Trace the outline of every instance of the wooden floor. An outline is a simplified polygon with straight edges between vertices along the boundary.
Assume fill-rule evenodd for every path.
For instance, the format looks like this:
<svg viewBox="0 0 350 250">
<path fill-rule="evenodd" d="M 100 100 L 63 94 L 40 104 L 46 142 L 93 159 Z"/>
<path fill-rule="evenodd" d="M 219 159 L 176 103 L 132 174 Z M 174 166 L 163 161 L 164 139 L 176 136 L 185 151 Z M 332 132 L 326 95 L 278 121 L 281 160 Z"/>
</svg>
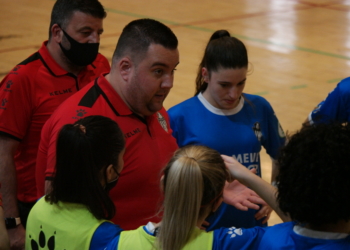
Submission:
<svg viewBox="0 0 350 250">
<path fill-rule="evenodd" d="M 104 33 L 102 37 L 100 51 L 110 60 L 122 28 L 131 20 L 146 17 L 159 20 L 170 26 L 179 39 L 180 63 L 177 69 L 173 89 L 165 102 L 165 107 L 168 108 L 192 96 L 194 92 L 194 82 L 196 70 L 209 37 L 216 30 L 225 28 L 247 45 L 251 67 L 251 73 L 248 77 L 245 92 L 264 96 L 272 105 L 284 130 L 292 132 L 298 129 L 309 113 L 336 85 L 339 80 L 349 75 L 350 61 L 350 0 L 222 0 L 218 1 L 200 0 L 122 0 L 101 0 L 108 13 L 104 23 Z M 0 0 L 1 11 L 0 20 L 0 80 L 4 77 L 11 68 L 39 48 L 41 44 L 48 36 L 49 20 L 54 0 Z M 262 156 L 264 178 L 269 179 L 270 171 L 270 161 L 263 151 Z M 281 222 L 274 214 L 269 224 Z"/>
</svg>

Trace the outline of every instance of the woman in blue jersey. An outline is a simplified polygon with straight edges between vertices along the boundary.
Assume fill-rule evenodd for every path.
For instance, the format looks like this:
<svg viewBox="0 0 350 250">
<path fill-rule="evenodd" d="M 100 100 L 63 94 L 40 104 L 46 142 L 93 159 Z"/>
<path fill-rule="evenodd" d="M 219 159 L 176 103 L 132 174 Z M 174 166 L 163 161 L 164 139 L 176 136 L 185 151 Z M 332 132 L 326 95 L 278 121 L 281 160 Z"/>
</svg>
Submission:
<svg viewBox="0 0 350 250">
<path fill-rule="evenodd" d="M 263 97 L 243 93 L 247 78 L 248 64 L 248 59 L 246 47 L 241 41 L 232 36 L 225 30 L 218 30 L 211 37 L 207 46 L 202 60 L 199 66 L 196 82 L 196 92 L 195 96 L 169 109 L 170 121 L 174 136 L 177 140 L 179 147 L 192 144 L 206 145 L 226 155 L 232 156 L 249 169 L 256 169 L 256 174 L 261 177 L 260 160 L 259 152 L 263 146 L 271 157 L 273 162 L 272 181 L 274 181 L 278 171 L 275 162 L 279 149 L 285 142 L 285 135 L 271 106 Z M 271 213 L 271 208 L 263 204 L 259 211 L 252 209 L 241 211 L 230 205 L 223 203 L 218 210 L 207 218 L 209 225 L 208 230 L 231 226 L 242 227 L 246 228 L 265 225 Z"/>
<path fill-rule="evenodd" d="M 117 123 L 109 118 L 101 116 L 89 116 L 70 124 L 64 125 L 58 136 L 57 145 L 57 152 L 56 171 L 53 181 L 51 192 L 39 200 L 32 209 L 28 218 L 26 234 L 26 249 L 70 249 L 104 249 L 107 243 L 120 233 L 120 227 L 108 221 L 114 216 L 116 211 L 113 203 L 109 196 L 108 192 L 117 182 L 124 163 L 123 158 L 125 143 L 124 136 Z"/>
</svg>

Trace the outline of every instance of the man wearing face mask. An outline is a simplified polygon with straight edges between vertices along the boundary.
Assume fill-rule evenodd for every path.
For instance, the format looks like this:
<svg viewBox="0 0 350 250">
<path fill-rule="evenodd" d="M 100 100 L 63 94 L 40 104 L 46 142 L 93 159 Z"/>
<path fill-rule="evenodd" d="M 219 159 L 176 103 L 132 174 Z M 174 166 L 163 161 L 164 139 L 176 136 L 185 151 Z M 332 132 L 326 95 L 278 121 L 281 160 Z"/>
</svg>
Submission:
<svg viewBox="0 0 350 250">
<path fill-rule="evenodd" d="M 0 84 L 0 180 L 2 184 L 1 191 L 3 195 L 3 207 L 12 249 L 24 249 L 25 226 L 28 214 L 37 198 L 35 179 L 35 166 L 37 152 L 42 126 L 59 104 L 102 73 L 110 71 L 108 60 L 98 52 L 100 36 L 103 31 L 103 20 L 107 15 L 99 0 L 57 0 L 52 11 L 49 32 L 49 40 L 44 42 L 38 51 L 13 68 Z"/>
</svg>

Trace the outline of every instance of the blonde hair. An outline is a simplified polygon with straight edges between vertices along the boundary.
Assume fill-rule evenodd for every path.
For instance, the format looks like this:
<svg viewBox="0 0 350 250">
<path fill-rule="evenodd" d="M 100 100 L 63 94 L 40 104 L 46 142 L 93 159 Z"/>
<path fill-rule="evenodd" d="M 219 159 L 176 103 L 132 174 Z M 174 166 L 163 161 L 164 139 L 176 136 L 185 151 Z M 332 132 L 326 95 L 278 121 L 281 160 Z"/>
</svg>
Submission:
<svg viewBox="0 0 350 250">
<path fill-rule="evenodd" d="M 179 250 L 186 245 L 193 231 L 197 224 L 198 218 L 204 215 L 207 210 L 209 205 L 211 205 L 220 198 L 225 184 L 225 180 L 230 178 L 220 154 L 214 150 L 204 146 L 195 146 L 191 145 L 178 149 L 166 167 L 164 173 L 164 212 L 160 230 L 157 239 L 157 248 L 164 250 Z"/>
</svg>

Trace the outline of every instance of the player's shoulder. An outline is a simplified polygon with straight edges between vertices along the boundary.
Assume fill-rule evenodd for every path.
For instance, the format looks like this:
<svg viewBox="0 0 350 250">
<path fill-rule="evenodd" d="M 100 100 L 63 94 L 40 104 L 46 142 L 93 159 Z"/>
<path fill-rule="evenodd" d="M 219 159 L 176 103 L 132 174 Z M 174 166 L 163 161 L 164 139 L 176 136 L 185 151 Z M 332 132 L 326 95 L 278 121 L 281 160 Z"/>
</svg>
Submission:
<svg viewBox="0 0 350 250">
<path fill-rule="evenodd" d="M 263 97 L 259 95 L 249 94 L 245 93 L 243 94 L 245 99 L 253 103 L 260 103 L 269 104 L 269 102 Z"/>
<path fill-rule="evenodd" d="M 269 111 L 273 110 L 273 109 L 270 103 L 263 97 L 258 95 L 248 94 L 244 93 L 245 103 L 245 107 L 249 107 L 248 106 L 254 109 L 255 110 L 257 109 L 262 111 Z"/>
<path fill-rule="evenodd" d="M 36 75 L 39 70 L 43 65 L 42 61 L 40 59 L 41 57 L 38 51 L 12 68 L 7 75 L 6 78 L 13 79 L 22 79 L 26 78 L 29 80 L 34 80 Z"/>
<path fill-rule="evenodd" d="M 168 110 L 169 115 L 175 114 L 178 113 L 182 113 L 192 109 L 196 107 L 195 105 L 198 101 L 198 97 L 196 96 L 194 96 L 176 105 L 175 105 Z"/>
<path fill-rule="evenodd" d="M 53 124 L 64 122 L 77 120 L 83 117 L 86 113 L 86 111 L 83 111 L 81 103 L 83 99 L 87 96 L 90 89 L 94 87 L 94 82 L 91 82 L 88 84 L 82 89 L 66 99 L 59 105 L 49 119 Z M 92 107 L 84 107 L 84 109 L 89 109 Z"/>
<path fill-rule="evenodd" d="M 350 77 L 346 78 L 340 81 L 337 85 L 335 89 L 340 95 L 346 94 L 349 95 L 350 93 Z"/>
<path fill-rule="evenodd" d="M 237 249 L 256 249 L 255 247 L 259 245 L 259 243 L 264 235 L 267 227 L 256 227 L 244 229 L 242 228 L 231 227 L 229 228 L 222 228 L 214 230 L 214 245 L 217 246 L 213 249 L 230 249 L 233 243 Z"/>
<path fill-rule="evenodd" d="M 93 63 L 95 67 L 100 67 L 101 65 L 106 68 L 109 69 L 110 69 L 110 67 L 108 59 L 103 55 L 99 53 L 98 54 L 96 58 Z"/>
</svg>

